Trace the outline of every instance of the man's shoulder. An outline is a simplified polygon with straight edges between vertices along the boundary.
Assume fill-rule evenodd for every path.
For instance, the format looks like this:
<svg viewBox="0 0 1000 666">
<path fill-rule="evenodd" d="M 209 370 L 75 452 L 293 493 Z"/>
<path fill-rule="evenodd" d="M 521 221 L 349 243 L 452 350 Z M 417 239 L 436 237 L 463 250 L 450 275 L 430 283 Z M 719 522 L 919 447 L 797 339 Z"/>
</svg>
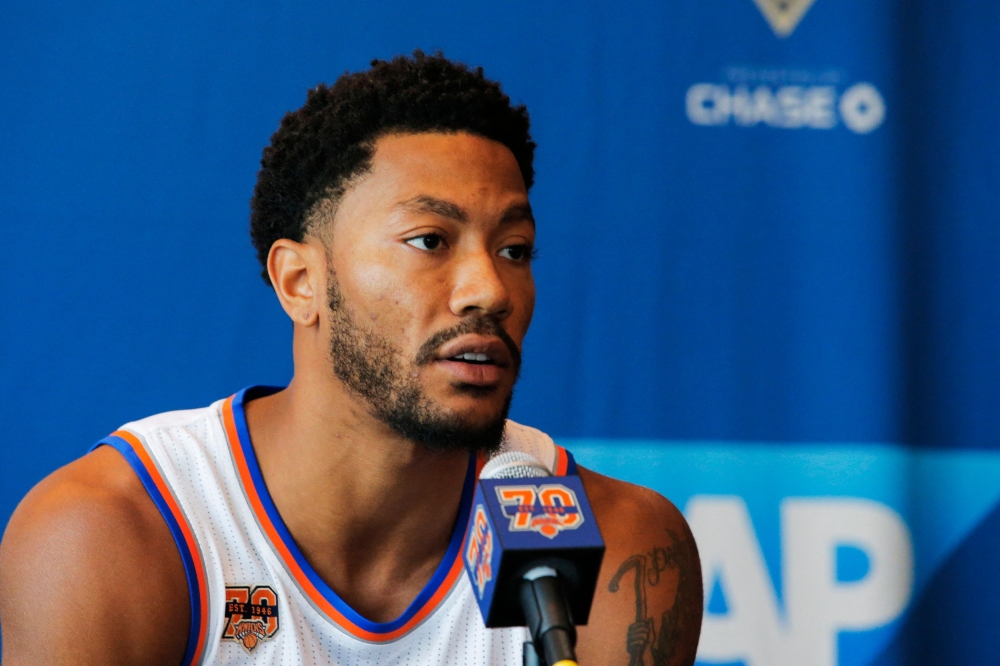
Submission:
<svg viewBox="0 0 1000 666">
<path fill-rule="evenodd" d="M 646 526 L 656 525 L 682 536 L 690 534 L 685 518 L 672 502 L 653 490 L 607 476 L 577 465 L 577 471 L 585 485 L 588 499 L 600 522 L 603 515 L 610 531 L 617 531 L 618 526 L 629 526 L 624 534 L 636 534 L 632 526 L 638 522 Z M 506 425 L 503 450 L 516 450 L 533 455 L 556 473 L 560 449 L 551 436 L 536 428 L 509 420 Z"/>
<path fill-rule="evenodd" d="M 577 470 L 585 484 L 589 501 L 596 511 L 613 516 L 627 517 L 633 519 L 655 520 L 675 530 L 687 530 L 686 522 L 680 511 L 666 498 L 650 489 L 603 475 L 597 472 L 578 466 Z M 539 429 L 509 420 L 505 428 L 504 450 L 514 450 L 532 454 L 556 473 L 560 447 L 551 436 Z"/>
<path fill-rule="evenodd" d="M 578 469 L 606 545 L 606 550 L 589 625 L 580 629 L 579 655 L 591 663 L 624 663 L 624 656 L 638 657 L 640 663 L 660 663 L 672 666 L 689 666 L 694 663 L 702 616 L 703 592 L 699 557 L 693 537 L 682 514 L 668 499 L 649 489 L 611 478 L 583 468 Z"/>
<path fill-rule="evenodd" d="M 122 531 L 162 524 L 163 518 L 133 466 L 116 447 L 96 445 L 89 453 L 53 472 L 36 485 L 22 500 L 13 515 L 4 536 L 4 543 L 23 532 L 27 534 L 64 529 L 71 525 L 89 528 L 72 531 L 82 538 L 99 532 L 104 527 Z M 112 441 L 114 437 L 145 437 L 160 431 L 201 426 L 208 420 L 219 417 L 218 402 L 207 407 L 164 412 L 127 423 L 101 443 Z"/>
<path fill-rule="evenodd" d="M 34 487 L 22 501 L 15 512 L 8 527 L 7 536 L 11 536 L 11 530 L 30 532 L 62 527 L 63 521 L 74 525 L 97 526 L 101 523 L 128 525 L 145 518 L 145 507 L 148 497 L 141 482 L 125 459 L 109 447 L 100 447 L 81 458 L 55 471 Z"/>
<path fill-rule="evenodd" d="M 22 558 L 27 563 L 44 561 L 47 565 L 101 567 L 108 561 L 112 542 L 120 555 L 127 551 L 129 545 L 135 546 L 136 557 L 148 559 L 151 552 L 163 553 L 150 547 L 164 535 L 173 542 L 162 516 L 129 463 L 114 448 L 103 446 L 52 473 L 33 488 L 17 507 L 6 529 L 0 551 L 2 578 L 9 578 L 10 564 Z M 58 561 L 47 558 L 57 552 L 63 556 Z"/>
<path fill-rule="evenodd" d="M 608 526 L 616 532 L 621 530 L 626 534 L 633 534 L 653 528 L 671 531 L 679 535 L 689 534 L 687 524 L 682 514 L 671 501 L 653 490 L 627 482 L 609 477 L 579 466 L 579 473 L 585 485 L 588 498 L 599 519 L 603 515 L 613 519 L 614 527 Z M 635 528 L 640 526 L 644 529 L 637 531 Z M 626 528 L 619 530 L 619 526 Z"/>
<path fill-rule="evenodd" d="M 40 657 L 34 642 L 58 638 L 47 634 L 53 631 L 79 632 L 103 634 L 113 643 L 142 630 L 142 619 L 133 616 L 142 603 L 155 598 L 157 603 L 182 614 L 188 612 L 185 576 L 180 557 L 166 523 L 128 462 L 112 447 L 103 446 L 51 474 L 30 491 L 13 514 L 0 545 L 0 616 L 4 621 L 5 659 L 9 637 L 35 659 Z M 83 604 L 93 611 L 85 621 L 73 610 Z"/>
</svg>

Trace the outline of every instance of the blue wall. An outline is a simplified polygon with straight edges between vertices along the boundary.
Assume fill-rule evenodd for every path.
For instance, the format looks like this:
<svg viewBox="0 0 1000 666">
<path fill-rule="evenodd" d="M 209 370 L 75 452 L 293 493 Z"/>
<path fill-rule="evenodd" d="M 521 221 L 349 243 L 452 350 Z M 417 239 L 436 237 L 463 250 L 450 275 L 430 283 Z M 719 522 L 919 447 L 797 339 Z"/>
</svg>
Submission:
<svg viewBox="0 0 1000 666">
<path fill-rule="evenodd" d="M 657 487 L 684 508 L 690 496 L 733 493 L 746 501 L 754 524 L 777 523 L 780 497 L 756 507 L 754 486 L 713 487 L 711 472 L 741 466 L 726 452 L 754 441 L 792 479 L 808 473 L 780 461 L 804 447 L 823 461 L 863 449 L 899 467 L 904 489 L 882 497 L 888 472 L 852 490 L 900 515 L 914 538 L 917 574 L 906 613 L 917 617 L 919 590 L 947 589 L 954 608 L 979 608 L 976 586 L 1000 583 L 994 571 L 963 577 L 968 561 L 948 567 L 950 559 L 1000 551 L 987 529 L 996 498 L 987 477 L 961 477 L 969 455 L 991 470 L 1000 427 L 1000 215 L 995 200 L 1000 184 L 1000 86 L 996 81 L 1000 4 L 816 0 L 790 33 L 768 23 L 759 1 L 527 3 L 115 2 L 8 2 L 0 26 L 0 284 L 0 409 L 5 435 L 0 463 L 0 522 L 34 483 L 121 423 L 163 410 L 201 406 L 251 383 L 284 383 L 290 375 L 290 327 L 258 272 L 247 234 L 248 203 L 261 150 L 283 113 L 300 105 L 308 87 L 417 46 L 481 66 L 532 112 L 538 175 L 532 198 L 539 223 L 538 306 L 512 416 L 568 441 L 584 439 L 594 465 Z M 905 499 L 965 484 L 982 491 L 957 509 L 967 528 L 944 553 L 925 554 L 919 537 L 927 528 Z M 901 645 L 887 663 L 916 663 L 918 652 L 954 663 L 976 663 L 975 649 L 990 655 L 997 632 L 913 651 L 901 618 L 875 642 Z M 649 444 L 685 470 L 691 490 L 672 492 L 675 479 L 613 464 L 615 452 Z M 950 455 L 947 475 L 907 476 L 915 462 Z M 873 663 L 875 648 L 844 649 L 840 664 Z M 788 494 L 826 496 L 839 471 L 808 491 L 790 482 Z M 781 546 L 763 549 L 766 567 L 781 569 Z M 785 663 L 775 654 L 740 657 L 746 664 Z"/>
</svg>

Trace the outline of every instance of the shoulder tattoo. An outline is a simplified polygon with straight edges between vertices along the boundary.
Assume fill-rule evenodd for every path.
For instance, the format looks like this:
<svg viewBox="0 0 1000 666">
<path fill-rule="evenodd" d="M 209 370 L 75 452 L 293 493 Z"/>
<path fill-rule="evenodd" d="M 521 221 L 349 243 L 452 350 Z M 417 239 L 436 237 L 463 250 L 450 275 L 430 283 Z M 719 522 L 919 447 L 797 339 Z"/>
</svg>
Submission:
<svg viewBox="0 0 1000 666">
<path fill-rule="evenodd" d="M 694 662 L 692 643 L 696 646 L 697 638 L 691 639 L 690 632 L 699 633 L 702 610 L 702 581 L 697 579 L 697 569 L 692 566 L 697 560 L 697 553 L 689 539 L 679 537 L 673 530 L 666 530 L 669 544 L 655 547 L 647 552 L 633 554 L 623 561 L 609 583 L 608 590 L 612 593 L 634 594 L 635 603 L 635 618 L 627 632 L 625 647 L 630 656 L 629 666 L 685 666 Z M 668 576 L 677 580 L 676 591 L 670 607 L 662 613 L 658 621 L 649 616 L 647 598 Z M 632 586 L 626 585 L 630 578 Z"/>
</svg>

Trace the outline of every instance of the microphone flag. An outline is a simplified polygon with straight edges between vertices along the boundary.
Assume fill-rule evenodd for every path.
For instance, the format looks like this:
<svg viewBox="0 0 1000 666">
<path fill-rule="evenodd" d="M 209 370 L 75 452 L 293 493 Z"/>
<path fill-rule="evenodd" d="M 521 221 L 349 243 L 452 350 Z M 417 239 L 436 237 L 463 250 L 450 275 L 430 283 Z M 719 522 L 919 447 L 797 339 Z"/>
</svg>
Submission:
<svg viewBox="0 0 1000 666">
<path fill-rule="evenodd" d="M 473 586 L 486 627 L 526 626 L 526 621 L 519 597 L 522 577 L 531 569 L 541 566 L 550 567 L 558 572 L 574 624 L 583 625 L 587 623 L 604 551 L 604 543 L 579 476 L 537 478 L 479 479 L 462 553 L 464 564 Z"/>
</svg>

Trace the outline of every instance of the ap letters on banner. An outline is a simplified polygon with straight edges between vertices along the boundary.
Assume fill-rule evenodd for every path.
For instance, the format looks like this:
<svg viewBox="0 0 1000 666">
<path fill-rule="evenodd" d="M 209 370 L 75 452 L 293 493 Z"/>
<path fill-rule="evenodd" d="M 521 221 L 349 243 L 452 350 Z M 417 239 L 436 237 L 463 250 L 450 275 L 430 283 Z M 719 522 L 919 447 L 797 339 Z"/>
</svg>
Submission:
<svg viewBox="0 0 1000 666">
<path fill-rule="evenodd" d="M 869 499 L 844 497 L 786 498 L 780 505 L 783 592 L 784 608 L 780 608 L 745 501 L 738 496 L 695 496 L 689 501 L 686 513 L 700 551 L 708 601 L 716 581 L 721 585 L 726 603 L 726 613 L 706 613 L 698 659 L 707 662 L 743 661 L 748 666 L 838 666 L 837 636 L 840 631 L 862 631 L 877 628 L 897 618 L 909 603 L 913 585 L 913 555 L 911 534 L 900 516 L 889 507 Z M 836 551 L 841 545 L 859 549 L 868 557 L 868 571 L 858 580 L 840 581 L 837 577 Z"/>
</svg>

